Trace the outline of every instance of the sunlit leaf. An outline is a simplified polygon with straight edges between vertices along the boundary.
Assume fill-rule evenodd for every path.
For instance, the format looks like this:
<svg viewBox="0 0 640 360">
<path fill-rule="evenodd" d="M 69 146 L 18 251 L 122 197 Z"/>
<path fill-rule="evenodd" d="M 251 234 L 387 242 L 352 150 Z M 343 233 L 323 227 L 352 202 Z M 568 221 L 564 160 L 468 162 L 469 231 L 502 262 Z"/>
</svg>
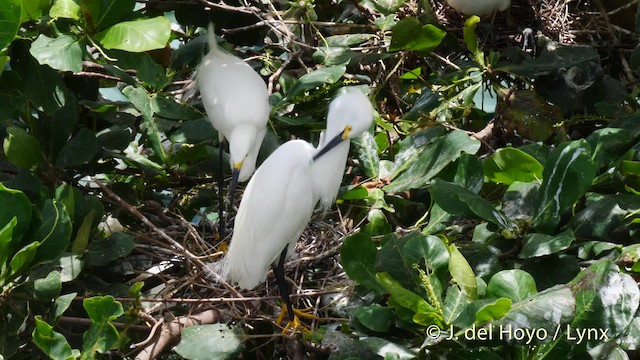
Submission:
<svg viewBox="0 0 640 360">
<path fill-rule="evenodd" d="M 242 344 L 241 331 L 235 327 L 232 328 L 225 324 L 217 323 L 219 324 L 201 325 L 196 325 L 187 327 L 183 330 L 180 342 L 174 349 L 178 354 L 186 359 L 192 360 L 221 359 L 232 359 L 242 348 Z"/>
<path fill-rule="evenodd" d="M 536 294 L 537 292 L 535 281 L 531 275 L 524 271 L 517 269 L 505 270 L 499 272 L 492 276 L 487 287 L 487 293 L 496 297 L 505 297 L 517 302 Z"/>
<path fill-rule="evenodd" d="M 0 50 L 1 50 L 8 46 L 14 39 L 20 26 L 21 20 L 22 0 L 6 0 L 3 4 L 3 8 L 0 12 Z"/>
<path fill-rule="evenodd" d="M 542 179 L 543 167 L 536 159 L 521 150 L 514 148 L 502 148 L 485 160 L 484 173 L 488 180 L 494 182 L 509 185 L 516 181 L 525 182 L 530 182 Z"/>
<path fill-rule="evenodd" d="M 82 50 L 81 41 L 73 36 L 69 35 L 61 35 L 53 39 L 42 34 L 31 44 L 30 53 L 37 59 L 40 64 L 46 64 L 57 70 L 66 71 L 78 72 L 82 70 Z"/>
<path fill-rule="evenodd" d="M 434 50 L 440 43 L 446 34 L 446 32 L 430 24 L 423 25 L 415 17 L 406 17 L 398 22 L 393 28 L 393 34 L 389 51 L 410 50 L 424 53 L 428 53 Z"/>
<path fill-rule="evenodd" d="M 468 299 L 475 299 L 477 296 L 477 284 L 474 272 L 467 261 L 454 244 L 452 244 L 449 249 L 450 253 L 449 266 L 449 271 L 453 279 L 463 291 L 466 295 Z"/>
<path fill-rule="evenodd" d="M 116 49 L 134 52 L 140 52 L 163 48 L 167 45 L 171 31 L 170 22 L 165 16 L 159 16 L 154 18 L 120 22 L 97 34 L 96 37 L 106 49 Z"/>
</svg>

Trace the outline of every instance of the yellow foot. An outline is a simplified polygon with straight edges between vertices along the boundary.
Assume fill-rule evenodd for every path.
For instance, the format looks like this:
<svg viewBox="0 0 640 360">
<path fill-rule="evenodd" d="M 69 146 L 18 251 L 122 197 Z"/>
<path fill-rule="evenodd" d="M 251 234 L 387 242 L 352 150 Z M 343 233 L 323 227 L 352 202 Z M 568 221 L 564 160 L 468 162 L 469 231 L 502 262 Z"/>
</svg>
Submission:
<svg viewBox="0 0 640 360">
<path fill-rule="evenodd" d="M 308 328 L 301 323 L 299 318 L 313 319 L 317 319 L 317 317 L 309 313 L 313 308 L 308 308 L 300 310 L 293 309 L 294 313 L 294 317 L 293 321 L 288 322 L 283 329 L 282 334 L 291 333 L 308 333 L 312 330 Z M 288 313 L 286 307 L 283 307 L 276 321 L 276 325 L 280 326 L 284 318 Z"/>
<path fill-rule="evenodd" d="M 226 241 L 223 241 L 219 243 L 217 247 L 215 247 L 215 253 L 212 255 L 217 256 L 221 256 L 225 255 L 228 251 L 228 245 Z"/>
</svg>

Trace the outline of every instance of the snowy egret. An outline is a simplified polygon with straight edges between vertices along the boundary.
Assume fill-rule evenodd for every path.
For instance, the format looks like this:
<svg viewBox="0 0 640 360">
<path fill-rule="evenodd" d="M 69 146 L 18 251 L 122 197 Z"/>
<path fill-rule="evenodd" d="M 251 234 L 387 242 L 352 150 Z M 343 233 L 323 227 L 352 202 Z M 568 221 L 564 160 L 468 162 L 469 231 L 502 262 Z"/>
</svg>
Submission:
<svg viewBox="0 0 640 360">
<path fill-rule="evenodd" d="M 465 15 L 477 15 L 479 16 L 491 14 L 497 11 L 504 11 L 511 6 L 511 0 L 447 0 L 448 4 L 457 11 Z"/>
<path fill-rule="evenodd" d="M 212 24 L 208 30 L 209 53 L 202 59 L 197 71 L 197 79 L 204 107 L 210 121 L 218 133 L 221 152 L 224 139 L 228 140 L 229 144 L 230 163 L 232 171 L 232 182 L 230 192 L 232 206 L 235 190 L 238 183 L 248 180 L 254 172 L 258 153 L 266 133 L 266 128 L 270 111 L 268 88 L 260 75 L 241 59 L 225 52 L 218 47 Z M 220 206 L 221 211 L 220 222 L 224 225 L 222 202 Z"/>
<path fill-rule="evenodd" d="M 265 280 L 269 267 L 273 267 L 280 294 L 286 306 L 291 323 L 297 325 L 284 276 L 284 263 L 287 256 L 293 253 L 294 246 L 310 219 L 317 201 L 321 200 L 325 206 L 335 199 L 344 171 L 350 138 L 360 135 L 367 130 L 373 120 L 373 108 L 367 97 L 357 89 L 351 88 L 336 97 L 330 105 L 327 128 L 317 149 L 304 140 L 291 140 L 277 148 L 262 164 L 249 182 L 241 201 L 235 220 L 233 236 L 228 250 L 223 259 L 211 265 L 211 271 L 245 289 L 252 289 Z"/>
</svg>

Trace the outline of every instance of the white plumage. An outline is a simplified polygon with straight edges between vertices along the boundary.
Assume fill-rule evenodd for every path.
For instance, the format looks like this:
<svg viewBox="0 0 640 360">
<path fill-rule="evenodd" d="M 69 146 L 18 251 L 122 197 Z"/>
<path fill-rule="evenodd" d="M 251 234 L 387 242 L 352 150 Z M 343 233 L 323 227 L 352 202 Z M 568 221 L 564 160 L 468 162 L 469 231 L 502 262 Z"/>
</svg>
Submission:
<svg viewBox="0 0 640 360">
<path fill-rule="evenodd" d="M 496 11 L 504 11 L 511 6 L 511 0 L 447 0 L 448 4 L 457 11 L 465 15 L 487 15 L 495 12 Z"/>
<path fill-rule="evenodd" d="M 349 139 L 367 130 L 373 118 L 373 108 L 367 97 L 357 89 L 348 89 L 331 102 L 328 119 L 328 127 L 317 149 L 304 140 L 292 140 L 278 147 L 261 165 L 250 180 L 242 198 L 235 221 L 233 234 L 228 251 L 221 260 L 213 264 L 210 270 L 245 289 L 252 289 L 265 280 L 269 268 L 278 258 L 286 247 L 291 254 L 295 244 L 311 218 L 315 205 L 321 198 L 323 202 L 335 199 L 343 174 L 349 147 Z"/>
<path fill-rule="evenodd" d="M 252 68 L 241 59 L 225 52 L 219 48 L 211 25 L 208 32 L 209 52 L 202 60 L 197 72 L 197 79 L 204 107 L 211 123 L 218 132 L 220 143 L 226 138 L 229 143 L 230 163 L 232 170 L 236 171 L 238 180 L 245 181 L 253 174 L 258 153 L 266 133 L 266 126 L 268 121 L 270 110 L 268 90 L 264 81 Z"/>
</svg>

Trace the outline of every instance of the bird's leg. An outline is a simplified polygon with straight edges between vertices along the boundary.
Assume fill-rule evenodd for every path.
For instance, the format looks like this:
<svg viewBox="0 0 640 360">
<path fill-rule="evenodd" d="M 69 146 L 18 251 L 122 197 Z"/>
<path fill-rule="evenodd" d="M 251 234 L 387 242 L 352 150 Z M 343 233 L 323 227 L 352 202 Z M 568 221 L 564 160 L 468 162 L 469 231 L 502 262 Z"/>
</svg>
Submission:
<svg viewBox="0 0 640 360">
<path fill-rule="evenodd" d="M 272 267 L 274 272 L 280 295 L 280 296 L 285 304 L 285 309 L 282 310 L 281 313 L 276 322 L 278 325 L 282 320 L 285 311 L 288 316 L 289 320 L 288 324 L 283 328 L 283 333 L 287 333 L 289 329 L 295 332 L 301 331 L 306 332 L 310 331 L 302 325 L 297 315 L 301 312 L 294 309 L 290 300 L 289 291 L 285 278 L 284 264 L 286 259 L 287 251 L 287 246 L 282 251 L 277 265 Z M 303 313 L 301 314 L 308 315 Z"/>
<path fill-rule="evenodd" d="M 219 224 L 218 228 L 220 241 L 221 241 L 218 249 L 220 251 L 226 252 L 226 243 L 225 239 L 226 235 L 226 230 L 225 209 L 223 187 L 224 189 L 224 158 L 223 143 L 221 140 L 219 143 L 219 156 L 218 179 L 217 178 L 218 185 L 219 217 Z"/>
</svg>

